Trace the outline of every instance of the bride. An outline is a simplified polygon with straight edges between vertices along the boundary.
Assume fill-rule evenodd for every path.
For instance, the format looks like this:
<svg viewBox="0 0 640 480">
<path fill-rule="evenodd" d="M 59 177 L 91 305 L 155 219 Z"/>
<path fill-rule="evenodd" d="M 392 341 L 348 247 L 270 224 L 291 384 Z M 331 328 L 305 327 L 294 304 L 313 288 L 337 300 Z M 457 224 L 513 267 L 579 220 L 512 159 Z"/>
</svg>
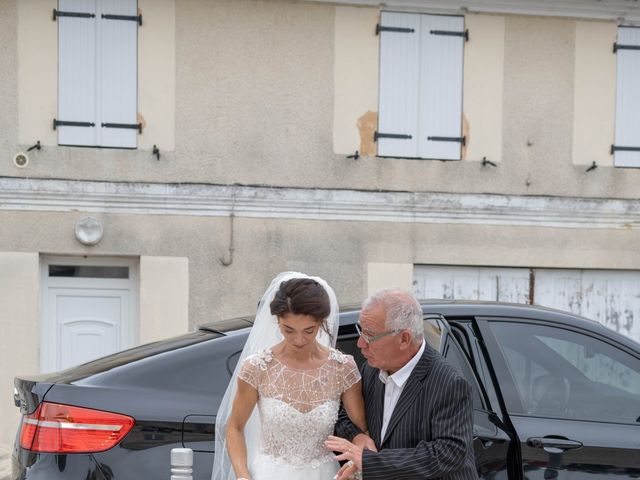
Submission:
<svg viewBox="0 0 640 480">
<path fill-rule="evenodd" d="M 259 303 L 255 321 L 216 418 L 216 445 L 212 480 L 270 480 L 274 479 L 331 480 L 340 468 L 333 454 L 324 447 L 324 440 L 333 432 L 341 400 L 350 418 L 363 432 L 367 431 L 359 372 L 353 358 L 334 349 L 339 325 L 338 308 L 334 292 L 323 279 L 286 271 L 275 278 Z"/>
</svg>

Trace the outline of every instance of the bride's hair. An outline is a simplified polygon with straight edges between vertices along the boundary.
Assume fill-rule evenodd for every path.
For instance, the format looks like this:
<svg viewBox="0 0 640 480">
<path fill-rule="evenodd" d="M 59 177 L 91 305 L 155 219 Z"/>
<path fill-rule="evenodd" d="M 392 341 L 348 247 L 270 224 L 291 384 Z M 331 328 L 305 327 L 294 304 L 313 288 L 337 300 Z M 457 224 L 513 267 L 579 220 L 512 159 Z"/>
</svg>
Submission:
<svg viewBox="0 0 640 480">
<path fill-rule="evenodd" d="M 329 296 L 326 291 L 319 282 L 310 278 L 293 278 L 281 283 L 270 306 L 271 314 L 280 317 L 290 313 L 308 315 L 312 317 L 318 322 L 324 324 L 325 319 L 329 316 L 331 309 Z"/>
</svg>

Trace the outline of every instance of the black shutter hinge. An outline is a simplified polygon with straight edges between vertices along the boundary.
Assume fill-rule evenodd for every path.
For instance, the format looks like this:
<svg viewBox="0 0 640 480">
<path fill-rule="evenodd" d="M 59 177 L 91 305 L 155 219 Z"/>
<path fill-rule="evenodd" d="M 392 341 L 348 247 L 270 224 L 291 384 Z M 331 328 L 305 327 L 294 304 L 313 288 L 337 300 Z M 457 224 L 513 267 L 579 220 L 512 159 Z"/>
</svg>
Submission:
<svg viewBox="0 0 640 480">
<path fill-rule="evenodd" d="M 469 39 L 469 31 L 467 28 L 464 32 L 454 31 L 434 30 L 430 30 L 430 34 L 436 35 L 449 36 L 458 36 L 463 37 L 468 43 Z"/>
<path fill-rule="evenodd" d="M 138 22 L 139 26 L 143 26 L 142 19 L 142 15 L 133 16 L 119 15 L 107 14 L 103 14 L 102 13 L 101 18 L 111 20 L 119 20 L 134 21 Z"/>
<path fill-rule="evenodd" d="M 53 11 L 53 21 L 56 21 L 58 17 L 66 17 L 89 18 L 94 18 L 95 14 L 91 13 L 73 12 L 63 11 L 59 11 L 55 8 Z"/>
<path fill-rule="evenodd" d="M 94 127 L 96 123 L 88 122 L 66 121 L 61 121 L 54 118 L 53 123 L 53 130 L 56 130 L 58 126 L 65 126 L 86 127 Z"/>
<path fill-rule="evenodd" d="M 41 150 L 42 148 L 40 141 L 38 140 L 35 144 L 26 149 L 27 152 L 31 151 L 35 149 L 37 150 Z"/>
<path fill-rule="evenodd" d="M 617 53 L 618 50 L 640 50 L 640 45 L 630 45 L 618 44 L 616 41 L 613 45 L 613 53 Z"/>
<path fill-rule="evenodd" d="M 376 35 L 378 35 L 382 32 L 387 32 L 408 33 L 414 33 L 415 29 L 411 28 L 395 27 L 382 26 L 378 23 L 376 26 Z"/>
<path fill-rule="evenodd" d="M 376 142 L 380 138 L 403 139 L 411 139 L 412 137 L 411 135 L 405 134 L 400 134 L 380 133 L 376 131 L 374 133 L 374 142 Z"/>
<path fill-rule="evenodd" d="M 142 134 L 142 125 L 141 123 L 135 124 L 130 124 L 110 123 L 101 123 L 101 127 L 107 128 L 128 129 L 134 129 L 139 131 L 139 134 Z"/>
<path fill-rule="evenodd" d="M 426 139 L 430 141 L 449 142 L 457 142 L 461 143 L 461 145 L 465 146 L 466 144 L 466 138 L 465 136 L 461 137 L 444 137 L 434 136 L 430 136 Z"/>
<path fill-rule="evenodd" d="M 613 155 L 616 151 L 627 151 L 640 152 L 640 147 L 639 147 L 617 146 L 612 144 L 611 147 L 610 153 Z"/>
</svg>

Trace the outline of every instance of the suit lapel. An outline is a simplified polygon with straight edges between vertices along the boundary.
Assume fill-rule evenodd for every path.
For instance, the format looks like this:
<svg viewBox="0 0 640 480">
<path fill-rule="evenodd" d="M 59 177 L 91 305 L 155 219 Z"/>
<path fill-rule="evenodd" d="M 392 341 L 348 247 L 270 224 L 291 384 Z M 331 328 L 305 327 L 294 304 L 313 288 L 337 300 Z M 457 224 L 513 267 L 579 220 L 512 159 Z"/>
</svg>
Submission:
<svg viewBox="0 0 640 480">
<path fill-rule="evenodd" d="M 416 395 L 422 387 L 423 382 L 429 371 L 432 359 L 435 352 L 427 345 L 423 354 L 419 361 L 414 368 L 410 376 L 405 385 L 391 416 L 387 429 L 385 433 L 385 438 L 380 440 L 380 447 L 386 442 L 391 433 L 408 410 L 411 405 L 414 404 Z"/>
</svg>

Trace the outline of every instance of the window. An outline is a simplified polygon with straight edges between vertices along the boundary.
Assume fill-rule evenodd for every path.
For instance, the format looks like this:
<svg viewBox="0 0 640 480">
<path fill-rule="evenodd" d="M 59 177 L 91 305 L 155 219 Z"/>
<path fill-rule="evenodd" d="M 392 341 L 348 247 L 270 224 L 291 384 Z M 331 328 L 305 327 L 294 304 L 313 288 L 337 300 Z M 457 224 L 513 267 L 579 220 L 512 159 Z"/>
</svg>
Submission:
<svg viewBox="0 0 640 480">
<path fill-rule="evenodd" d="M 534 324 L 499 322 L 491 322 L 491 328 L 497 339 L 521 400 L 522 406 L 508 405 L 510 412 L 546 417 L 554 417 L 622 423 L 637 423 L 640 419 L 640 360 L 613 345 L 587 335 L 559 328 Z"/>
<path fill-rule="evenodd" d="M 463 45 L 467 35 L 464 29 L 464 17 L 452 16 L 382 12 L 379 26 L 380 42 L 380 82 L 378 130 L 376 134 L 379 156 L 457 160 L 461 159 L 461 145 L 464 141 L 461 131 L 462 99 Z"/>
<path fill-rule="evenodd" d="M 472 387 L 472 391 L 473 407 L 476 409 L 483 409 L 485 408 L 475 376 L 466 358 L 461 350 L 454 342 L 450 341 L 444 354 L 445 358 L 460 371 Z"/>
<path fill-rule="evenodd" d="M 614 156 L 614 165 L 620 167 L 640 167 L 640 33 L 640 28 L 634 27 L 618 27 L 618 40 L 614 47 L 617 57 L 616 117 L 615 122 L 615 143 L 611 149 Z"/>
<path fill-rule="evenodd" d="M 141 127 L 137 120 L 137 31 L 141 18 L 137 13 L 137 0 L 97 0 L 89 2 L 74 0 L 60 0 L 54 14 L 58 24 L 58 115 L 53 124 L 58 132 L 58 143 L 62 145 L 137 148 L 137 135 Z"/>
</svg>

